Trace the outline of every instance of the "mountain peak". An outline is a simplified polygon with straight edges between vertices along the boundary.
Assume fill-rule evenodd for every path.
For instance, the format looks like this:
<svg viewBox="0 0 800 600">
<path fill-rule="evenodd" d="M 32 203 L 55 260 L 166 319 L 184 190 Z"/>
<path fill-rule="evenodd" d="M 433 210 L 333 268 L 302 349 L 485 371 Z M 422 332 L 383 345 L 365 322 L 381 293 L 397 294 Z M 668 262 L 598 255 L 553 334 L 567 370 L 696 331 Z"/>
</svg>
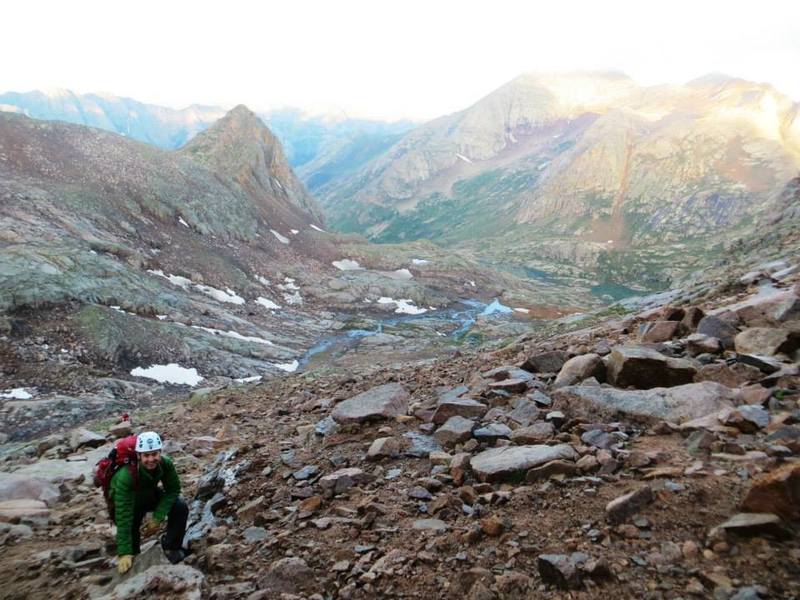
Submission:
<svg viewBox="0 0 800 600">
<path fill-rule="evenodd" d="M 280 143 L 259 117 L 244 105 L 239 104 L 210 127 L 196 136 L 180 149 L 181 153 L 225 176 L 238 182 L 245 189 L 259 197 L 284 198 L 297 207 L 320 219 L 321 212 L 302 184 L 291 170 Z"/>
</svg>

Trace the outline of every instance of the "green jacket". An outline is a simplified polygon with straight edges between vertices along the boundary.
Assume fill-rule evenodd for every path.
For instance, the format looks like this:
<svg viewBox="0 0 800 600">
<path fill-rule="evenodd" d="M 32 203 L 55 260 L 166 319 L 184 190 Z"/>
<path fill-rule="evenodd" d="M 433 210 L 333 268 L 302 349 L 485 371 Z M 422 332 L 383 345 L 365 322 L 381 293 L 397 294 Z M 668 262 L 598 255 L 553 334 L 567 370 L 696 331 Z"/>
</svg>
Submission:
<svg viewBox="0 0 800 600">
<path fill-rule="evenodd" d="M 115 519 L 117 528 L 116 536 L 117 554 L 121 556 L 133 554 L 133 535 L 132 531 L 135 509 L 153 509 L 153 518 L 159 522 L 163 521 L 171 509 L 180 492 L 180 481 L 172 461 L 167 455 L 162 455 L 160 462 L 156 469 L 150 471 L 139 465 L 138 470 L 138 484 L 135 485 L 130 469 L 126 466 L 119 469 L 112 478 L 110 488 L 110 497 L 114 504 Z M 163 494 L 157 502 L 157 488 L 160 481 L 163 486 Z"/>
</svg>

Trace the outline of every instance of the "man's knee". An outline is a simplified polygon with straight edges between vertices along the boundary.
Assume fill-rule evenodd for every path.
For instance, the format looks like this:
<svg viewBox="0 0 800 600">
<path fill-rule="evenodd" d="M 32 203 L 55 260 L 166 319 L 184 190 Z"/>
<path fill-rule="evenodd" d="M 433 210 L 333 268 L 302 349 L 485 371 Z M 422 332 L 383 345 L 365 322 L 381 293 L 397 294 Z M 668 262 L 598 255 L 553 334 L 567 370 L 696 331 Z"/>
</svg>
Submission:
<svg viewBox="0 0 800 600">
<path fill-rule="evenodd" d="M 189 510 L 187 505 L 183 498 L 178 497 L 175 501 L 170 511 L 170 516 L 174 516 L 178 518 L 183 518 L 188 517 Z"/>
</svg>

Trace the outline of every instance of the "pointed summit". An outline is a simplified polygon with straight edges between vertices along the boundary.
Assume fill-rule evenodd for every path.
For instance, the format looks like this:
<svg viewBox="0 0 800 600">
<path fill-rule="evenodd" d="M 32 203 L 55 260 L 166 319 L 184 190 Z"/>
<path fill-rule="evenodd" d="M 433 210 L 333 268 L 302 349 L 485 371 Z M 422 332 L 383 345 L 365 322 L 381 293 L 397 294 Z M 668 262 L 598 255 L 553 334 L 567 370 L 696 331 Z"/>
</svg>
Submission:
<svg viewBox="0 0 800 600">
<path fill-rule="evenodd" d="M 257 115 L 244 105 L 238 105 L 212 126 L 188 142 L 180 152 L 226 177 L 234 180 L 256 199 L 288 200 L 295 207 L 307 212 L 321 223 L 321 210 L 291 169 L 279 141 Z"/>
</svg>

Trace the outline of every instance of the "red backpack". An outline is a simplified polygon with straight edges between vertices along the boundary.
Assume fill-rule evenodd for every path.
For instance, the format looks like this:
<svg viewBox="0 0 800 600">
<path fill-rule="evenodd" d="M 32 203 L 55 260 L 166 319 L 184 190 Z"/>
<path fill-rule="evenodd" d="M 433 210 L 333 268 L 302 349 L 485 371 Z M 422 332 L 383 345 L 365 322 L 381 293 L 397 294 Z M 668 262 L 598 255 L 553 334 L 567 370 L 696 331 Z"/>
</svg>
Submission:
<svg viewBox="0 0 800 600">
<path fill-rule="evenodd" d="M 102 488 L 104 497 L 108 508 L 111 521 L 114 522 L 115 518 L 113 501 L 110 497 L 110 487 L 113 476 L 120 468 L 127 466 L 132 476 L 135 488 L 138 484 L 138 469 L 137 456 L 135 451 L 137 436 L 133 435 L 118 440 L 106 458 L 101 459 L 96 465 L 93 479 L 95 487 Z"/>
</svg>

